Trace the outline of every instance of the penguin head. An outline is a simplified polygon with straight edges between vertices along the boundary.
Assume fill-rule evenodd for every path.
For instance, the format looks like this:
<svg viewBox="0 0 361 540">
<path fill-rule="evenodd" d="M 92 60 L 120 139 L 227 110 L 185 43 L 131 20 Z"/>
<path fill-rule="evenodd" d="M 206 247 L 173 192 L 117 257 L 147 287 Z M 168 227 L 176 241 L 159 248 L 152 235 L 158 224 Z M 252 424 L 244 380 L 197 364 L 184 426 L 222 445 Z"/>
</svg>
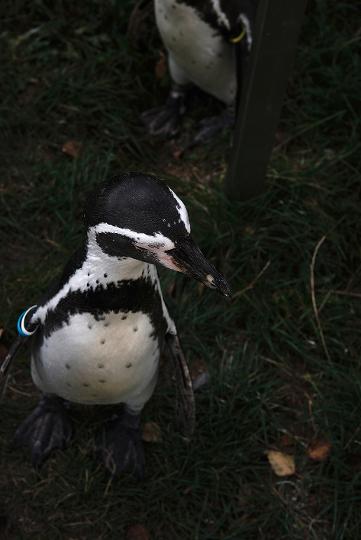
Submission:
<svg viewBox="0 0 361 540">
<path fill-rule="evenodd" d="M 183 273 L 204 283 L 207 287 L 216 289 L 226 296 L 230 296 L 230 289 L 223 276 L 207 260 L 190 235 L 190 223 L 185 205 L 169 187 L 155 176 L 136 172 L 130 172 L 112 178 L 92 194 L 88 201 L 85 213 L 85 218 L 89 235 L 105 255 L 121 258 L 127 257 L 154 264 L 159 264 L 170 269 Z"/>
</svg>

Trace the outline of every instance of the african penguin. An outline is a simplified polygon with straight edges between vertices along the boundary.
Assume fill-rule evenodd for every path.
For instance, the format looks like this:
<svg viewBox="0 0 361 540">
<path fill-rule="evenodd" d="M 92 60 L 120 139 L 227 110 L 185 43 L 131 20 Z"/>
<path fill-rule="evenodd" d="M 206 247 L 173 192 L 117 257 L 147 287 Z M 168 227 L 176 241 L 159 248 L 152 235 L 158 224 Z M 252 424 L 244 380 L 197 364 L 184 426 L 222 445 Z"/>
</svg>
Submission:
<svg viewBox="0 0 361 540">
<path fill-rule="evenodd" d="M 168 54 L 169 71 L 173 82 L 172 89 L 165 106 L 152 109 L 143 113 L 142 118 L 151 134 L 167 136 L 176 134 L 180 117 L 185 111 L 184 101 L 187 85 L 193 84 L 223 102 L 227 107 L 226 111 L 217 117 L 208 118 L 202 121 L 197 142 L 207 140 L 222 128 L 232 125 L 234 121 L 234 110 L 237 88 L 241 78 L 240 73 L 241 66 L 240 55 L 247 55 L 251 49 L 253 37 L 253 29 L 257 4 L 257 0 L 154 0 L 156 24 Z"/>
<path fill-rule="evenodd" d="M 107 468 L 113 475 L 129 469 L 141 478 L 145 467 L 140 432 L 140 412 L 153 393 L 157 379 L 159 358 L 164 342 L 175 343 L 177 332 L 163 299 L 157 272 L 156 264 L 181 272 L 228 296 L 229 288 L 224 278 L 206 259 L 191 237 L 189 219 L 185 205 L 172 190 L 155 176 L 131 172 L 114 177 L 103 185 L 90 197 L 85 214 L 87 230 L 82 246 L 67 264 L 60 279 L 33 311 L 27 324 L 38 327 L 32 338 L 31 369 L 33 381 L 43 395 L 37 407 L 16 431 L 15 442 L 30 447 L 33 464 L 38 467 L 55 448 L 64 448 L 71 438 L 72 428 L 67 412 L 70 403 L 93 405 L 122 404 L 117 415 L 106 425 L 97 440 L 97 449 Z"/>
</svg>

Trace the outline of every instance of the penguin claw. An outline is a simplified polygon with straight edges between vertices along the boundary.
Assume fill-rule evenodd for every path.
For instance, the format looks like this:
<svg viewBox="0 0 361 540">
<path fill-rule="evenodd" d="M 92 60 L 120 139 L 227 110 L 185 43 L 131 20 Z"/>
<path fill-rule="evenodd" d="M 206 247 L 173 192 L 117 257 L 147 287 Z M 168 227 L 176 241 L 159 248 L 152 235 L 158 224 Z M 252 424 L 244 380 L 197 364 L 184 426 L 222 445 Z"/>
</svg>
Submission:
<svg viewBox="0 0 361 540">
<path fill-rule="evenodd" d="M 127 413 L 124 416 L 111 421 L 109 423 L 98 436 L 96 440 L 96 453 L 112 476 L 117 476 L 124 472 L 128 472 L 132 474 L 139 480 L 144 479 L 144 469 L 145 463 L 143 445 L 141 437 L 141 433 L 139 425 L 134 427 L 129 425 L 127 421 Z"/>
<path fill-rule="evenodd" d="M 25 446 L 30 447 L 32 465 L 36 468 L 40 468 L 54 449 L 59 449 L 63 450 L 68 444 L 72 436 L 72 427 L 67 415 L 63 401 L 58 398 L 53 398 L 43 397 L 35 409 L 18 428 L 15 434 L 14 441 L 16 447 Z"/>
</svg>

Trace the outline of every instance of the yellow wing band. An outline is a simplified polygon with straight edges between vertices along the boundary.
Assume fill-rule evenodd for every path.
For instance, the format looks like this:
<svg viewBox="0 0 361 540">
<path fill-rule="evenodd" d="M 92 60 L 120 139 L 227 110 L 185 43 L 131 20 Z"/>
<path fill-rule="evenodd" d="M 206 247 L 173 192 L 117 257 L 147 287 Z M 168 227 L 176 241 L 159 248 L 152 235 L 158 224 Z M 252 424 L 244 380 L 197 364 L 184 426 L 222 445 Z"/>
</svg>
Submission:
<svg viewBox="0 0 361 540">
<path fill-rule="evenodd" d="M 231 38 L 230 41 L 231 43 L 235 44 L 240 42 L 244 37 L 246 33 L 246 30 L 243 28 L 242 32 L 237 36 L 235 38 Z"/>
</svg>

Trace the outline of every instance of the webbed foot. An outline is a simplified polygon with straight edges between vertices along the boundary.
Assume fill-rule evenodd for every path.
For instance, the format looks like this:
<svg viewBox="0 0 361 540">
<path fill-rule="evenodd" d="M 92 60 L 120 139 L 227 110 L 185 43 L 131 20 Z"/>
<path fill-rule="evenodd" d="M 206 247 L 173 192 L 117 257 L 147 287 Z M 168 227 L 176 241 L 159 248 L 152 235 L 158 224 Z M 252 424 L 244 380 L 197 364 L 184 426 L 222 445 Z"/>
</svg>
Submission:
<svg viewBox="0 0 361 540">
<path fill-rule="evenodd" d="M 66 409 L 65 401 L 55 396 L 43 396 L 35 409 L 18 428 L 15 434 L 14 441 L 16 446 L 26 446 L 30 448 L 31 454 L 31 459 L 33 466 L 37 468 L 41 466 L 53 450 L 58 449 L 64 449 L 68 444 L 72 436 L 72 427 Z"/>
<path fill-rule="evenodd" d="M 148 131 L 151 135 L 155 135 L 165 137 L 173 136 L 177 133 L 181 116 L 185 113 L 184 98 L 184 92 L 178 91 L 172 91 L 165 105 L 153 108 L 141 114 L 141 119 L 147 128 Z"/>
<path fill-rule="evenodd" d="M 98 455 L 102 460 L 105 466 L 112 476 L 118 475 L 124 472 L 129 472 L 135 475 L 139 479 L 143 479 L 144 475 L 144 467 L 145 463 L 143 446 L 140 427 L 140 415 L 132 414 L 125 409 L 123 413 L 110 420 L 96 439 L 96 451 Z"/>
<path fill-rule="evenodd" d="M 191 146 L 193 146 L 206 143 L 213 139 L 217 134 L 226 129 L 233 128 L 235 121 L 235 115 L 234 108 L 232 107 L 226 109 L 219 115 L 205 118 L 199 122 L 199 129 L 192 141 Z"/>
</svg>

